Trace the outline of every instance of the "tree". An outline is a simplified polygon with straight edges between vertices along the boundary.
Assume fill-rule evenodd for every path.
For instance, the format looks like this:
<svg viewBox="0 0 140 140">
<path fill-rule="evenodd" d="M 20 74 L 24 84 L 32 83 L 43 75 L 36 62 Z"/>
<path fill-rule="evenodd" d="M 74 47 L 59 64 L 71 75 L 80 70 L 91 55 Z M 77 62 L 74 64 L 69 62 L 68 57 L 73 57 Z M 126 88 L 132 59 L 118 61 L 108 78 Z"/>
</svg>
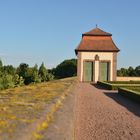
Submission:
<svg viewBox="0 0 140 140">
<path fill-rule="evenodd" d="M 120 76 L 130 76 L 128 74 L 128 70 L 124 68 L 121 68 L 121 69 L 117 71 L 117 75 Z"/>
<path fill-rule="evenodd" d="M 16 69 L 11 65 L 6 65 L 8 66 L 3 66 L 3 69 L 4 73 L 10 74 L 11 75 L 15 75 Z"/>
<path fill-rule="evenodd" d="M 24 79 L 20 76 L 17 74 L 15 74 L 14 77 L 14 81 L 15 87 L 21 86 L 24 85 Z"/>
<path fill-rule="evenodd" d="M 5 89 L 7 88 L 21 86 L 25 84 L 27 85 L 31 83 L 37 83 L 43 81 L 41 82 L 48 81 L 52 80 L 54 76 L 53 75 L 52 73 L 48 73 L 47 69 L 45 68 L 44 63 L 42 63 L 38 71 L 38 67 L 37 63 L 34 67 L 29 67 L 29 65 L 25 63 L 21 63 L 17 68 L 15 68 L 11 65 L 3 66 L 1 59 L 0 62 L 0 89 Z"/>
<path fill-rule="evenodd" d="M 29 65 L 25 63 L 21 63 L 17 69 L 17 72 L 16 73 L 20 76 L 18 77 L 22 77 L 24 79 L 24 83 L 27 84 L 26 81 L 27 76 L 28 78 L 28 71 Z"/>
<path fill-rule="evenodd" d="M 3 66 L 2 60 L 0 58 L 0 76 L 2 74 Z"/>
<path fill-rule="evenodd" d="M 68 59 L 70 60 L 65 60 L 57 66 L 55 70 L 54 69 L 54 74 L 56 78 L 62 78 L 76 76 L 77 72 L 77 60 L 75 59 Z"/>
<path fill-rule="evenodd" d="M 117 75 L 120 76 L 140 76 L 140 66 L 137 66 L 134 70 L 134 68 L 130 66 L 128 69 L 124 68 L 122 68 L 119 70 L 117 70 Z"/>
<path fill-rule="evenodd" d="M 21 63 L 17 69 L 17 73 L 18 75 L 23 77 L 25 79 L 27 76 L 27 71 L 29 67 L 29 65 L 25 63 Z"/>
<path fill-rule="evenodd" d="M 25 83 L 28 84 L 33 83 L 37 83 L 41 82 L 41 78 L 40 80 L 38 73 L 38 68 L 37 63 L 34 67 L 30 68 L 28 68 L 27 75 L 26 80 L 25 78 Z"/>
<path fill-rule="evenodd" d="M 138 66 L 135 68 L 136 76 L 140 76 L 140 66 Z"/>
<path fill-rule="evenodd" d="M 40 80 L 39 75 L 38 65 L 36 63 L 35 65 L 32 69 L 32 81 L 36 83 L 37 83 L 41 82 L 41 78 Z"/>
<path fill-rule="evenodd" d="M 134 69 L 132 69 L 134 68 L 130 66 L 128 69 L 128 76 L 136 76 L 136 73 Z"/>
<path fill-rule="evenodd" d="M 54 79 L 54 75 L 52 73 L 48 73 L 46 77 L 46 81 L 50 81 Z"/>
<path fill-rule="evenodd" d="M 47 76 L 48 72 L 45 66 L 44 67 L 44 63 L 42 63 L 39 69 L 39 75 L 41 79 L 41 82 L 43 82 L 47 80 Z"/>
<path fill-rule="evenodd" d="M 1 58 L 0 61 L 0 67 L 4 66 L 3 65 Z"/>
</svg>

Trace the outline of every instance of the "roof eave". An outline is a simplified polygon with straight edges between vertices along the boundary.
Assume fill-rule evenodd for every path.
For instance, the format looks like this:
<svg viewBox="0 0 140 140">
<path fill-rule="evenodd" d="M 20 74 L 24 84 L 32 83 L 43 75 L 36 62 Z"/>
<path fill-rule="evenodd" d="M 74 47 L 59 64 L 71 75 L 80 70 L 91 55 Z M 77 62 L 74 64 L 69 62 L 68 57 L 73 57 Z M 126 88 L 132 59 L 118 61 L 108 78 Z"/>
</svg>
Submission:
<svg viewBox="0 0 140 140">
<path fill-rule="evenodd" d="M 77 56 L 78 52 L 119 52 L 121 50 L 117 49 L 119 50 L 81 50 L 75 49 L 75 53 Z"/>
<path fill-rule="evenodd" d="M 99 33 L 99 35 L 87 34 L 82 34 L 82 38 L 84 36 L 112 36 L 112 34 L 104 35 L 100 35 Z"/>
</svg>

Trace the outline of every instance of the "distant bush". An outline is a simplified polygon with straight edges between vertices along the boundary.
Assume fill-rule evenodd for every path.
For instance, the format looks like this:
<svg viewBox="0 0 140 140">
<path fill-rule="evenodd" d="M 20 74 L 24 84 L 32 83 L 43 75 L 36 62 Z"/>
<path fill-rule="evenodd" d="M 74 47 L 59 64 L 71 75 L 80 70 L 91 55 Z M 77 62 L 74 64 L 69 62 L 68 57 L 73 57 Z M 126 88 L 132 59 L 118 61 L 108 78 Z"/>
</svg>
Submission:
<svg viewBox="0 0 140 140">
<path fill-rule="evenodd" d="M 29 65 L 25 63 L 22 63 L 16 68 L 11 65 L 6 65 L 8 66 L 3 65 L 2 61 L 0 59 L 0 89 L 5 89 L 13 87 L 19 87 L 17 86 L 27 85 L 31 83 L 38 83 L 53 80 L 54 78 L 58 79 L 59 78 L 63 78 L 75 76 L 77 75 L 77 60 L 75 59 L 68 59 L 70 60 L 65 60 L 61 63 L 55 68 L 48 70 L 45 66 L 43 62 L 39 68 L 38 67 L 37 63 L 35 66 L 31 67 L 29 67 Z"/>
<path fill-rule="evenodd" d="M 48 73 L 48 71 L 44 65 L 44 63 L 43 62 L 38 70 L 38 66 L 36 65 L 33 67 L 29 67 L 29 65 L 25 63 L 21 63 L 17 68 L 15 68 L 11 65 L 3 66 L 3 64 L 1 60 L 0 61 L 0 89 L 6 89 L 8 88 L 21 86 L 25 84 L 26 85 L 30 84 L 31 83 L 36 83 L 48 81 L 53 80 L 54 77 L 52 73 Z"/>
<path fill-rule="evenodd" d="M 118 70 L 117 71 L 117 75 L 120 76 L 137 76 L 135 77 L 140 76 L 140 66 L 138 66 L 135 68 L 134 68 L 130 66 L 129 68 L 122 68 Z"/>
<path fill-rule="evenodd" d="M 46 81 L 50 81 L 54 79 L 54 75 L 52 73 L 48 73 L 46 77 Z"/>
<path fill-rule="evenodd" d="M 3 75 L 0 79 L 0 88 L 2 89 L 6 89 L 12 87 L 14 87 L 15 83 L 14 85 L 14 80 L 12 75 L 6 74 L 8 75 Z"/>
<path fill-rule="evenodd" d="M 77 60 L 75 59 L 68 59 L 70 60 L 65 60 L 61 63 L 54 69 L 53 68 L 53 72 L 55 76 L 55 78 L 63 78 L 75 76 L 77 75 Z"/>
</svg>

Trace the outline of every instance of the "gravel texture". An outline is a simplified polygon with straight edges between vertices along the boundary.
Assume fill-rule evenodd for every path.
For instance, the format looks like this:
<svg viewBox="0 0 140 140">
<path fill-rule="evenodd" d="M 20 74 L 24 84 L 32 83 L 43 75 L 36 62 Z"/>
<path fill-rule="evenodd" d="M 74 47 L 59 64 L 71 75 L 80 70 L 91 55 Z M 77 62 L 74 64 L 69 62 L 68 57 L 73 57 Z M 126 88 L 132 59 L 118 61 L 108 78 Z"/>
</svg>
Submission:
<svg viewBox="0 0 140 140">
<path fill-rule="evenodd" d="M 140 140 L 140 104 L 139 104 L 128 99 L 118 94 L 114 91 L 114 92 L 106 90 L 100 89 L 88 83 L 79 83 L 77 87 L 76 93 L 75 114 L 75 140 Z"/>
</svg>

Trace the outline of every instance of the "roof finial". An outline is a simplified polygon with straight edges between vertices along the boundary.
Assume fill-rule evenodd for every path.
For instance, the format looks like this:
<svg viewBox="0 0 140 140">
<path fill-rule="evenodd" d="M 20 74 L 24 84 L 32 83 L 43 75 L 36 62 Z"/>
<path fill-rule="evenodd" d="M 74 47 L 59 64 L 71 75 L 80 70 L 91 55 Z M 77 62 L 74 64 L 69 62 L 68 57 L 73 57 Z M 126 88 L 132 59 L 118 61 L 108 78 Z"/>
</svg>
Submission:
<svg viewBox="0 0 140 140">
<path fill-rule="evenodd" d="M 98 28 L 98 25 L 96 23 L 96 28 Z"/>
</svg>

